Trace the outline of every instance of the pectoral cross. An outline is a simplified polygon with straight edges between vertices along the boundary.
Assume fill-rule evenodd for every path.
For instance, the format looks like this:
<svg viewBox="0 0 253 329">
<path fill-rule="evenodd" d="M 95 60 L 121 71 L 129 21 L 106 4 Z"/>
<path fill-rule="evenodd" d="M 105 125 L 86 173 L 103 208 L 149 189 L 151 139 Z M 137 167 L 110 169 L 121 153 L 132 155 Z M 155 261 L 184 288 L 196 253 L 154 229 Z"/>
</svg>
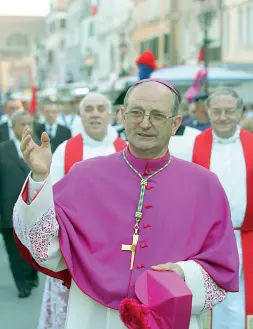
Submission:
<svg viewBox="0 0 253 329">
<path fill-rule="evenodd" d="M 134 234 L 133 236 L 132 243 L 133 244 L 129 245 L 122 244 L 121 250 L 124 251 L 130 251 L 132 253 L 131 258 L 130 269 L 132 270 L 133 268 L 135 256 L 136 247 L 138 242 L 139 236 L 138 234 Z"/>
</svg>

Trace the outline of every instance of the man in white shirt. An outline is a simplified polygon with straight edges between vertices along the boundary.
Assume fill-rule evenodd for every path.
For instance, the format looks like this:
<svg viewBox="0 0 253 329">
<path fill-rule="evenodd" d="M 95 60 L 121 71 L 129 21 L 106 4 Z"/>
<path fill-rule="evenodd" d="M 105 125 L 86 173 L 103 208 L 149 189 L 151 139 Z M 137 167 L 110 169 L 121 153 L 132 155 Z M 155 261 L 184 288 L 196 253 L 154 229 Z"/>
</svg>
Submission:
<svg viewBox="0 0 253 329">
<path fill-rule="evenodd" d="M 5 243 L 5 247 L 8 254 L 11 271 L 18 290 L 18 294 L 19 298 L 25 298 L 29 296 L 33 287 L 38 285 L 37 271 L 28 265 L 21 257 L 15 244 L 13 236 L 12 216 L 13 208 L 23 184 L 29 172 L 29 169 L 23 159 L 22 153 L 20 149 L 20 143 L 23 131 L 27 125 L 32 126 L 32 117 L 25 112 L 18 111 L 13 114 L 12 119 L 12 125 L 14 134 L 12 140 L 8 140 L 0 144 L 0 229 Z"/>
<path fill-rule="evenodd" d="M 71 136 L 71 131 L 65 126 L 58 123 L 57 121 L 59 114 L 59 110 L 57 104 L 49 100 L 47 100 L 43 107 L 43 109 L 44 123 L 37 123 L 35 126 L 36 134 L 39 139 L 40 139 L 41 134 L 45 131 L 46 131 L 50 138 L 50 140 L 52 152 L 54 152 L 57 147 L 66 140 L 68 140 Z"/>
<path fill-rule="evenodd" d="M 208 129 L 200 135 L 196 137 L 195 144 L 192 152 L 190 148 L 192 161 L 209 169 L 217 175 L 224 188 L 228 198 L 231 210 L 232 220 L 238 248 L 240 261 L 239 275 L 240 279 L 240 292 L 228 295 L 224 302 L 213 309 L 212 318 L 206 320 L 213 329 L 248 329 L 252 328 L 253 320 L 253 300 L 252 296 L 253 292 L 253 251 L 253 158 L 252 154 L 253 134 L 242 129 L 238 125 L 242 115 L 243 102 L 236 92 L 230 89 L 217 89 L 207 100 L 207 106 L 212 128 Z"/>
<path fill-rule="evenodd" d="M 11 117 L 14 112 L 19 111 L 24 111 L 24 109 L 22 103 L 18 100 L 9 99 L 6 103 L 4 109 L 4 113 L 1 118 L 0 123 L 0 142 L 2 142 L 6 140 L 13 139 L 14 135 L 13 131 L 12 130 L 12 122 Z"/>
</svg>

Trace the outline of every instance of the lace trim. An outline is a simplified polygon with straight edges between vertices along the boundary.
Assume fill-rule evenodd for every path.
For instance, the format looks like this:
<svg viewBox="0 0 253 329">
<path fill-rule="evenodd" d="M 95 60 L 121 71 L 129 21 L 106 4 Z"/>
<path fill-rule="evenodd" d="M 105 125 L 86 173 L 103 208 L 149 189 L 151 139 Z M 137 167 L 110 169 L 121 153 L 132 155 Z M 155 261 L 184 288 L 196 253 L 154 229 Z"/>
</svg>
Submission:
<svg viewBox="0 0 253 329">
<path fill-rule="evenodd" d="M 69 290 L 62 285 L 62 281 L 49 277 L 47 277 L 45 283 L 45 288 L 44 290 L 40 316 L 38 327 L 37 329 L 64 329 L 66 321 L 67 309 L 69 294 Z"/>
<path fill-rule="evenodd" d="M 225 299 L 227 295 L 227 291 L 217 285 L 215 282 L 203 268 L 201 268 L 204 280 L 205 294 L 205 300 L 204 307 L 202 311 L 203 312 L 210 310 L 216 305 L 220 303 Z"/>
<path fill-rule="evenodd" d="M 18 237 L 21 242 L 30 252 L 33 258 L 39 263 L 45 262 L 48 258 L 48 252 L 51 240 L 58 235 L 59 227 L 55 214 L 54 206 L 52 205 L 45 213 L 41 215 L 34 225 L 30 226 L 28 225 L 24 225 L 20 218 L 18 213 L 14 207 L 13 221 L 16 233 Z"/>
</svg>

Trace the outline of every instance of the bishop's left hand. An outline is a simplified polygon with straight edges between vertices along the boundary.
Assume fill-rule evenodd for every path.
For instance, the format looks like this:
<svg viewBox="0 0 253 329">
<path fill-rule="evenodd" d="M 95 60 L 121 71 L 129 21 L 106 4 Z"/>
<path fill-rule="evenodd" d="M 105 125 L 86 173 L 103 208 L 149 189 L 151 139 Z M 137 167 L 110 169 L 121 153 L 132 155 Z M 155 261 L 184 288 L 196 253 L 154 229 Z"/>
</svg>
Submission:
<svg viewBox="0 0 253 329">
<path fill-rule="evenodd" d="M 152 270 L 159 271 L 173 271 L 177 273 L 184 281 L 185 279 L 185 277 L 183 269 L 177 264 L 175 263 L 167 263 L 165 264 L 161 264 L 156 266 L 152 266 Z"/>
</svg>

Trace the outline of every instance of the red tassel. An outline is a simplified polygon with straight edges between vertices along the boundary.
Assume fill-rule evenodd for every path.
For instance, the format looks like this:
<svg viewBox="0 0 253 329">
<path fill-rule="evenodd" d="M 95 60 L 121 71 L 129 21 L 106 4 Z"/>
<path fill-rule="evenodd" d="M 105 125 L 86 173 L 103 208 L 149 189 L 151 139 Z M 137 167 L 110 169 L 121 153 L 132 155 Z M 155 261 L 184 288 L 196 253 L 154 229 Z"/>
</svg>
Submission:
<svg viewBox="0 0 253 329">
<path fill-rule="evenodd" d="M 121 302 L 119 312 L 120 310 L 120 315 L 121 319 L 125 326 L 129 329 L 152 329 L 148 322 L 147 316 L 150 312 L 150 308 L 142 304 L 135 299 L 131 299 L 127 298 Z"/>
</svg>

